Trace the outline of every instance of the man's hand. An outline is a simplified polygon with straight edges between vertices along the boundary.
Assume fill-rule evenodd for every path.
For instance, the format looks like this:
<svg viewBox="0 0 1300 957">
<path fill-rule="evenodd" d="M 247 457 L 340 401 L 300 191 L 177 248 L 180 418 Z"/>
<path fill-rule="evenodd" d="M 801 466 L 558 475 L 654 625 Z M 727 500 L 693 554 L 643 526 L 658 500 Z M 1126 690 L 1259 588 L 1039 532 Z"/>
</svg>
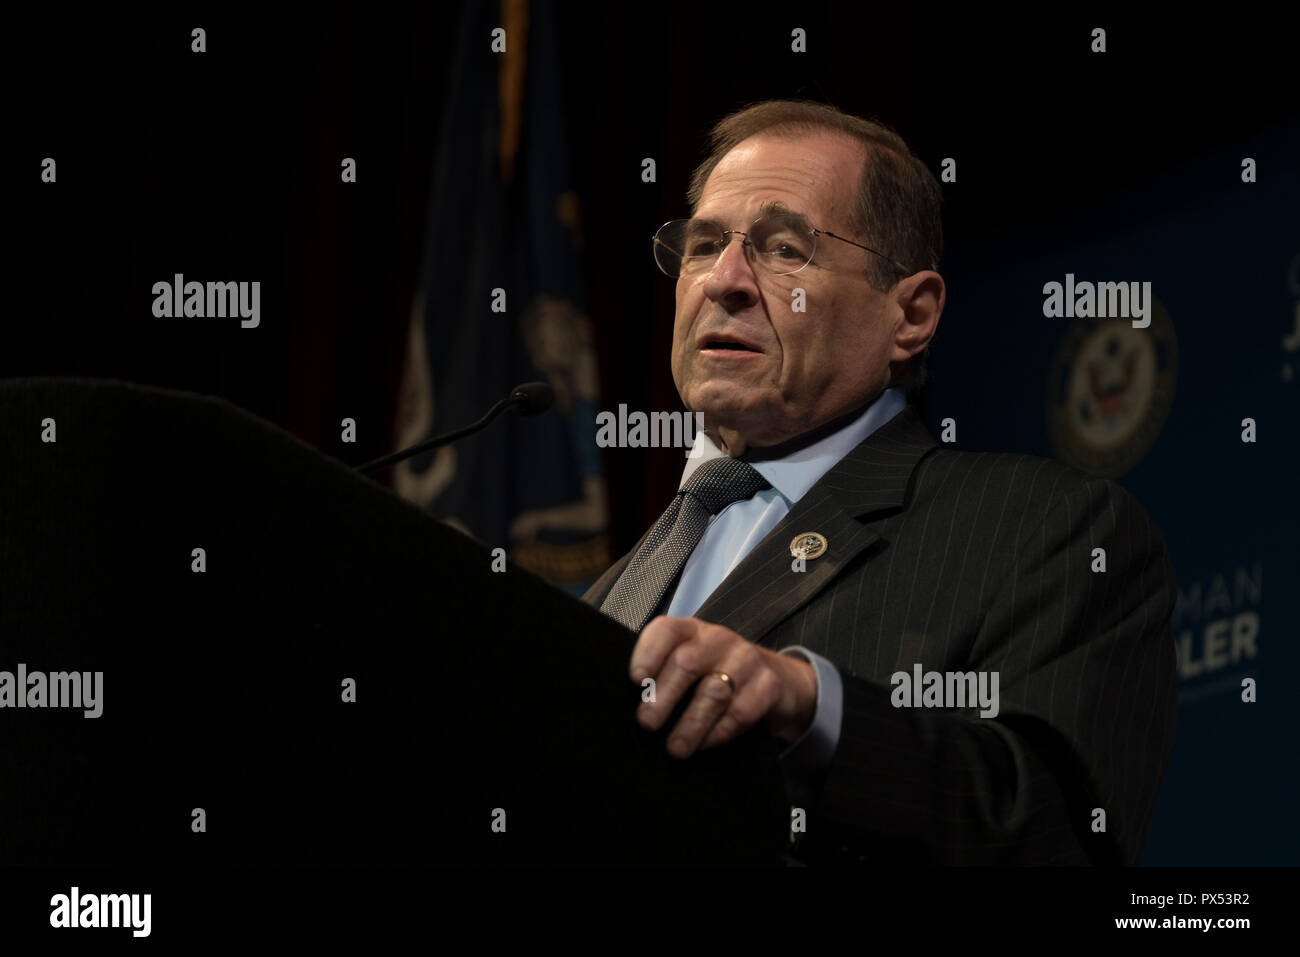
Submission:
<svg viewBox="0 0 1300 957">
<path fill-rule="evenodd" d="M 725 627 L 693 618 L 658 617 L 649 622 L 640 634 L 630 659 L 629 674 L 637 684 L 650 677 L 655 681 L 655 702 L 642 702 L 636 715 L 641 726 L 652 731 L 661 727 L 684 694 L 702 677 L 697 691 L 668 739 L 669 754 L 684 759 L 699 749 L 715 748 L 737 737 L 762 720 L 774 735 L 789 742 L 798 738 L 811 723 L 816 709 L 817 681 L 813 667 L 801 659 L 762 648 Z M 722 680 L 710 676 L 717 671 L 732 677 L 734 691 Z"/>
</svg>

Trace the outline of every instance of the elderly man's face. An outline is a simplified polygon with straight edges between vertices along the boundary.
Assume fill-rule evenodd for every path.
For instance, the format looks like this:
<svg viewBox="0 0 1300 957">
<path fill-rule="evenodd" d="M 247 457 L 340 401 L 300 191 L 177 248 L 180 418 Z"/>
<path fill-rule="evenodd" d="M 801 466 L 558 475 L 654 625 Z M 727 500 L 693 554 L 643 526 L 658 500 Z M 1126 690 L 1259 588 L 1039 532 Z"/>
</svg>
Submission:
<svg viewBox="0 0 1300 957">
<path fill-rule="evenodd" d="M 903 361 L 914 351 L 917 331 L 907 324 L 897 295 L 875 292 L 865 279 L 870 252 L 832 238 L 819 236 L 813 261 L 796 273 L 776 277 L 746 259 L 740 236 L 733 236 L 710 273 L 680 277 L 677 283 L 672 368 L 679 394 L 689 410 L 703 413 L 704 427 L 721 435 L 730 454 L 739 456 L 747 445 L 775 445 L 867 403 L 890 384 L 890 363 Z M 812 226 L 860 242 L 868 242 L 849 225 L 863 160 L 860 144 L 842 134 L 821 131 L 789 140 L 764 134 L 747 139 L 726 155 L 709 176 L 695 216 L 721 222 L 728 228 L 747 231 L 764 203 L 776 201 L 805 216 Z M 710 347 L 713 336 L 735 337 L 754 351 Z M 806 312 L 793 311 L 795 289 L 805 290 Z"/>
</svg>

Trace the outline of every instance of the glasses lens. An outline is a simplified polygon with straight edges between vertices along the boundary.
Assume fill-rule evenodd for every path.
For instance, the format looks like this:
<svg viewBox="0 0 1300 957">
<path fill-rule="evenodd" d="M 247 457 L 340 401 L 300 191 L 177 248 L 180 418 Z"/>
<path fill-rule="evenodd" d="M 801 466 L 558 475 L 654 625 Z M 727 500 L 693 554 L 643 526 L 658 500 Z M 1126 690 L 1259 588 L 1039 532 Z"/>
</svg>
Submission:
<svg viewBox="0 0 1300 957">
<path fill-rule="evenodd" d="M 749 236 L 759 265 L 776 275 L 784 275 L 798 271 L 808 264 L 814 252 L 816 238 L 809 227 L 797 217 L 779 214 L 761 219 L 752 225 Z"/>
<path fill-rule="evenodd" d="M 690 220 L 676 220 L 665 224 L 654 237 L 654 249 L 656 260 L 661 270 L 671 277 L 676 278 L 684 272 L 690 274 L 707 271 L 717 259 L 721 241 L 720 232 L 715 227 Z"/>
<path fill-rule="evenodd" d="M 776 275 L 783 275 L 799 271 L 811 260 L 815 247 L 815 235 L 799 217 L 778 214 L 760 219 L 752 224 L 747 234 L 750 247 L 747 251 L 762 269 Z M 674 279 L 682 275 L 695 275 L 708 272 L 715 266 L 724 244 L 721 232 L 716 225 L 689 220 L 675 220 L 663 226 L 655 236 L 654 247 L 656 261 L 663 272 Z"/>
</svg>

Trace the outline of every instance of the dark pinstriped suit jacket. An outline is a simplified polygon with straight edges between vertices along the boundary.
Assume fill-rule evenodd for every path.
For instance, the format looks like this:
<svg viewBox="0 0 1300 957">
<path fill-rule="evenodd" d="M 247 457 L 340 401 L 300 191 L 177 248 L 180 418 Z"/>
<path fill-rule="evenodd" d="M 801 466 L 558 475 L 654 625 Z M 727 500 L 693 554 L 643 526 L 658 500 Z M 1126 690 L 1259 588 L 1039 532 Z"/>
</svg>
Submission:
<svg viewBox="0 0 1300 957">
<path fill-rule="evenodd" d="M 807 863 L 842 861 L 984 864 L 1137 863 L 1175 739 L 1176 673 L 1170 621 L 1177 591 L 1172 564 L 1158 531 L 1140 504 L 1118 485 L 1044 458 L 1015 454 L 961 452 L 940 447 L 910 404 L 834 466 L 718 587 L 696 614 L 771 649 L 800 644 L 836 663 L 844 679 L 844 711 L 839 745 L 831 765 L 805 792 L 808 830 L 793 852 Z M 925 671 L 998 671 L 1001 712 L 994 718 L 979 718 L 977 709 L 894 708 L 890 675 L 919 663 Z M 789 545 L 796 533 L 820 531 L 830 542 L 826 554 L 794 573 Z M 598 608 L 632 553 L 610 568 L 583 598 Z M 1105 548 L 1106 572 L 1092 572 L 1093 548 Z"/>
</svg>

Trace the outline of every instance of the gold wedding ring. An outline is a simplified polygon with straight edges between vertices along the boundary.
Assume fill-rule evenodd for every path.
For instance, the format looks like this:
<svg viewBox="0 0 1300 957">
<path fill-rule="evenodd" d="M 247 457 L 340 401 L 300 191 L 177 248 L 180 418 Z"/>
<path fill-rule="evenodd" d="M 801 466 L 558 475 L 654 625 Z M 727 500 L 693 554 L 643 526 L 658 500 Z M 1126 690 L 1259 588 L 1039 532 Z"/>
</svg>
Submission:
<svg viewBox="0 0 1300 957">
<path fill-rule="evenodd" d="M 723 683 L 727 685 L 733 694 L 734 694 L 736 690 L 734 680 L 727 674 L 719 672 L 714 672 L 709 676 L 719 678 Z"/>
</svg>

